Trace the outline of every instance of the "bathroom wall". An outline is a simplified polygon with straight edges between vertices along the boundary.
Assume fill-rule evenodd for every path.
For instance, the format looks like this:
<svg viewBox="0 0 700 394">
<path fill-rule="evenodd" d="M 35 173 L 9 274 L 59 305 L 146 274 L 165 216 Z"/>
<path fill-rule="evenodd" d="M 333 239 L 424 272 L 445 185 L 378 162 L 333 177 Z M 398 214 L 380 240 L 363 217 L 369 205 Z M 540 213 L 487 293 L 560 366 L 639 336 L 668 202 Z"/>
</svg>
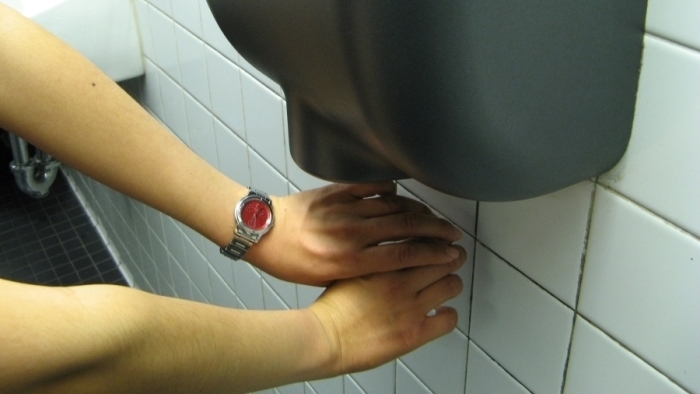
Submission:
<svg viewBox="0 0 700 394">
<path fill-rule="evenodd" d="M 463 229 L 465 236 L 461 243 L 470 253 L 469 262 L 460 272 L 466 286 L 463 295 L 449 303 L 461 312 L 457 331 L 376 370 L 332 379 L 277 388 L 266 393 L 529 393 L 700 392 L 700 127 L 700 2 L 692 0 L 650 0 L 639 94 L 631 142 L 623 160 L 609 173 L 547 196 L 513 203 L 479 203 L 447 196 L 412 181 L 401 181 L 401 194 L 420 199 Z M 140 102 L 198 154 L 238 182 L 281 195 L 325 184 L 303 173 L 292 161 L 287 151 L 285 100 L 280 88 L 245 62 L 221 35 L 204 0 L 135 0 L 145 59 L 146 77 L 124 85 Z M 139 288 L 157 293 L 239 308 L 282 309 L 308 306 L 321 290 L 282 282 L 242 263 L 232 263 L 218 254 L 217 248 L 186 227 L 153 210 L 73 172 L 76 185 L 101 224 L 112 247 Z"/>
</svg>

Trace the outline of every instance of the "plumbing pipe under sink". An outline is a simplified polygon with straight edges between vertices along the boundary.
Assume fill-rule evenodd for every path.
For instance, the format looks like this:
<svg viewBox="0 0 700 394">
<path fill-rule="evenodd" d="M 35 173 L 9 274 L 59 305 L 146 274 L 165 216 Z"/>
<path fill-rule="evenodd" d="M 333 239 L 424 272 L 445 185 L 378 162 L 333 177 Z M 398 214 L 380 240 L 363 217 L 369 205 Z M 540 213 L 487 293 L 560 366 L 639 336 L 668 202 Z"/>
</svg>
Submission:
<svg viewBox="0 0 700 394">
<path fill-rule="evenodd" d="M 30 157 L 28 146 L 26 141 L 8 132 L 12 152 L 14 159 L 10 164 L 10 167 L 15 179 L 16 184 L 21 191 L 34 198 L 41 198 L 48 195 L 50 187 L 56 178 L 60 163 L 49 155 L 41 150 L 37 149 L 34 157 Z"/>
</svg>

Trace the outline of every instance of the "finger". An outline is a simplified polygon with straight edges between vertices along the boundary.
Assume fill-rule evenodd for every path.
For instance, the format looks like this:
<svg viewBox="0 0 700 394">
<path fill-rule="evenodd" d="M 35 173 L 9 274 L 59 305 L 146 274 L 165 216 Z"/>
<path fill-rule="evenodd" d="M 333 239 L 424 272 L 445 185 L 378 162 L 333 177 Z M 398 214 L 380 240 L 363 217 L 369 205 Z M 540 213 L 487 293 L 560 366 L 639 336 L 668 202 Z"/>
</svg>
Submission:
<svg viewBox="0 0 700 394">
<path fill-rule="evenodd" d="M 431 310 L 449 300 L 457 296 L 462 292 L 464 287 L 462 279 L 457 274 L 449 274 L 430 285 L 418 293 L 417 300 L 418 303 L 424 312 L 427 313 Z"/>
<path fill-rule="evenodd" d="M 410 238 L 429 238 L 442 239 L 450 242 L 454 242 L 460 239 L 462 235 L 460 230 L 448 221 L 431 215 L 422 214 L 414 212 L 404 212 L 395 214 L 367 219 L 363 224 L 368 226 L 369 228 L 363 232 L 367 245 L 376 244 L 385 242 L 402 240 Z"/>
<path fill-rule="evenodd" d="M 460 269 L 466 261 L 467 253 L 463 248 L 457 246 L 459 253 L 459 257 L 445 264 L 423 266 L 406 269 L 401 272 L 405 277 L 405 279 L 409 288 L 419 292 L 422 291 L 431 285 Z"/>
<path fill-rule="evenodd" d="M 354 197 L 362 199 L 379 195 L 381 196 L 396 195 L 396 184 L 392 181 L 387 181 L 385 182 L 346 185 L 346 191 Z"/>
<path fill-rule="evenodd" d="M 435 308 L 435 315 L 424 318 L 422 325 L 422 336 L 426 343 L 451 332 L 456 328 L 458 320 L 458 314 L 454 308 L 441 306 L 442 307 Z"/>
<path fill-rule="evenodd" d="M 356 265 L 356 272 L 354 276 L 359 276 L 377 272 L 382 272 L 399 270 L 404 268 L 428 265 L 446 264 L 460 257 L 460 246 L 450 246 L 438 243 L 401 242 L 401 243 L 388 244 L 371 247 L 364 250 L 357 256 Z"/>
<path fill-rule="evenodd" d="M 408 211 L 434 216 L 431 210 L 424 204 L 415 200 L 401 196 L 393 195 L 389 195 L 380 197 L 364 199 L 357 202 L 355 206 L 356 211 L 359 215 L 367 218 L 390 215 L 401 212 Z"/>
</svg>

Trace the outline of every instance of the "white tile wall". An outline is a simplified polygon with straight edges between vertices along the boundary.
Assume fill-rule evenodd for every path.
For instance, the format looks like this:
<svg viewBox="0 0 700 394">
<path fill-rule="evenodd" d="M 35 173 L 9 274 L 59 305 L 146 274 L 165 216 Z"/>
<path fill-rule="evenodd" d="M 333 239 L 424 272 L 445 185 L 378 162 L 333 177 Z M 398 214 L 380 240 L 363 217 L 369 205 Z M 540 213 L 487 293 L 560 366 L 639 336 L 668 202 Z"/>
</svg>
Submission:
<svg viewBox="0 0 700 394">
<path fill-rule="evenodd" d="M 345 376 L 344 381 L 344 393 L 347 394 L 365 394 L 365 390 L 364 392 L 361 387 L 351 378 L 347 376 Z"/>
<path fill-rule="evenodd" d="M 700 50 L 700 23 L 698 23 L 698 15 L 700 15 L 700 2 L 693 0 L 649 0 L 648 5 L 646 23 L 646 27 L 647 31 L 661 37 L 665 37 L 671 40 L 692 48 L 696 50 Z"/>
<path fill-rule="evenodd" d="M 700 52 L 689 49 L 653 36 L 647 36 L 637 103 L 637 110 L 633 131 L 633 137 L 622 161 L 611 171 L 601 178 L 601 182 L 622 193 L 661 216 L 693 233 L 696 237 L 700 236 L 700 170 L 700 157 L 698 150 L 700 143 Z M 700 27 L 700 19 L 696 25 Z"/>
<path fill-rule="evenodd" d="M 483 246 L 478 243 L 476 253 L 470 337 L 476 344 L 507 370 L 519 381 L 534 392 L 547 393 L 557 392 L 561 387 L 571 332 L 574 312 Z"/>
<path fill-rule="evenodd" d="M 700 391 L 700 316 L 698 305 L 700 296 L 700 242 L 694 237 L 673 226 L 626 199 L 607 190 L 601 190 L 596 197 L 579 307 L 579 312 L 677 382 L 695 392 Z"/>
<path fill-rule="evenodd" d="M 506 394 L 525 394 L 530 392 L 519 383 L 494 361 L 482 350 L 471 341 L 469 346 L 468 367 L 466 385 L 466 393 L 473 394 L 489 394 L 493 393 Z"/>
<path fill-rule="evenodd" d="M 462 241 L 472 260 L 460 271 L 466 291 L 450 304 L 460 312 L 459 329 L 427 346 L 375 370 L 327 380 L 281 387 L 265 393 L 365 393 L 594 392 L 700 392 L 700 314 L 695 312 L 700 301 L 700 170 L 700 80 L 699 3 L 694 0 L 650 0 L 640 85 L 631 142 L 622 162 L 595 182 L 584 182 L 548 196 L 515 203 L 478 203 L 448 196 L 412 181 L 402 181 L 401 193 L 421 199 L 468 234 Z M 285 101 L 279 86 L 250 66 L 229 44 L 214 21 L 205 0 L 134 0 L 145 56 L 146 76 L 128 88 L 147 109 L 201 156 L 240 183 L 257 185 L 281 195 L 326 184 L 300 171 L 287 152 Z M 243 263 L 234 264 L 218 254 L 217 248 L 176 222 L 78 174 L 70 172 L 116 254 L 131 273 L 137 286 L 148 291 L 231 307 L 262 309 L 306 307 L 320 295 L 322 289 L 279 281 Z"/>
<path fill-rule="evenodd" d="M 432 393 L 429 388 L 416 377 L 401 361 L 397 362 L 396 379 L 396 392 L 399 393 L 426 394 L 430 394 Z"/>
<path fill-rule="evenodd" d="M 586 181 L 548 195 L 528 200 L 506 203 L 481 203 L 479 207 L 478 233 L 480 241 L 519 270 L 571 307 L 575 304 L 580 271 L 588 227 L 588 221 L 594 186 L 592 182 Z"/>
<path fill-rule="evenodd" d="M 200 102 L 209 109 L 211 107 L 209 89 L 210 91 L 207 71 L 207 67 L 205 59 L 205 46 L 203 42 L 181 26 L 177 24 L 175 26 L 175 32 L 180 68 L 180 73 L 182 81 L 182 86 Z"/>
<path fill-rule="evenodd" d="M 580 317 L 576 321 L 571 352 L 571 356 L 565 389 L 565 393 L 569 394 L 602 393 L 681 393 L 685 392 L 663 375 L 633 354 L 584 319 Z"/>
</svg>

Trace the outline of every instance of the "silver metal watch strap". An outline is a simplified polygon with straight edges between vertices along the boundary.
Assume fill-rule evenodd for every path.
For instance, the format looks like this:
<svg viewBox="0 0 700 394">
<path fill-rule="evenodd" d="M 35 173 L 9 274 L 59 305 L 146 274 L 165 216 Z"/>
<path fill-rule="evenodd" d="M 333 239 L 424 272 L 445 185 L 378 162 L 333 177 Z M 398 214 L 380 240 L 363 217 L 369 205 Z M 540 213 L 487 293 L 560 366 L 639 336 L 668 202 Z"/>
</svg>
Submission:
<svg viewBox="0 0 700 394">
<path fill-rule="evenodd" d="M 253 244 L 253 242 L 240 236 L 239 234 L 236 234 L 230 243 L 224 248 L 220 248 L 220 253 L 231 259 L 236 260 L 240 260 L 245 254 L 248 250 Z"/>
</svg>

